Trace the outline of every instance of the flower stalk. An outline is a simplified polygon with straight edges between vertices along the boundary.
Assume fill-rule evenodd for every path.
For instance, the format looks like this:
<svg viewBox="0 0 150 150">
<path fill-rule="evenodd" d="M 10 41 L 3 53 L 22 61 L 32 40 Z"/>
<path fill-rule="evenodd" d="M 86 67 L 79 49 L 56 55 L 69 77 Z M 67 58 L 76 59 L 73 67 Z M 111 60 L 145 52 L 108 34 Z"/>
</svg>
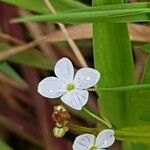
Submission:
<svg viewBox="0 0 150 150">
<path fill-rule="evenodd" d="M 104 125 L 109 128 L 112 128 L 112 125 L 108 122 L 105 120 L 104 120 L 90 111 L 85 107 L 83 107 L 82 110 L 87 113 L 87 114 L 95 119 L 100 122 Z"/>
</svg>

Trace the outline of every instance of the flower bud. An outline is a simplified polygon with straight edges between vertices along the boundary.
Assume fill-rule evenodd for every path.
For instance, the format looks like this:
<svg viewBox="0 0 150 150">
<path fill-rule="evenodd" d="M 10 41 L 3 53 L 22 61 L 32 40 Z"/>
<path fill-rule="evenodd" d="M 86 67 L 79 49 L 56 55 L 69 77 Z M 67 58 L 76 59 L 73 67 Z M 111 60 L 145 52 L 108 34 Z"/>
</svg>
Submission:
<svg viewBox="0 0 150 150">
<path fill-rule="evenodd" d="M 67 126 L 62 127 L 64 128 L 55 127 L 53 130 L 53 133 L 56 138 L 60 138 L 64 136 L 65 134 L 69 129 Z"/>
<path fill-rule="evenodd" d="M 52 115 L 52 117 L 55 122 L 56 126 L 60 128 L 67 125 L 68 122 L 70 118 L 70 116 L 68 112 L 64 106 L 63 105 L 59 105 L 54 107 L 54 111 Z"/>
</svg>

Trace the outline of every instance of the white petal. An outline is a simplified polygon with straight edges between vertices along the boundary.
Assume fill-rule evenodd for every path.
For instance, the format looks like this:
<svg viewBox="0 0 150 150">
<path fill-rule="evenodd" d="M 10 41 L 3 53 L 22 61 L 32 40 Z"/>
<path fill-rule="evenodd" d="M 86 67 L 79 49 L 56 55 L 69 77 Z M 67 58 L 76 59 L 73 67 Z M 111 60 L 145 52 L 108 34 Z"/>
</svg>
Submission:
<svg viewBox="0 0 150 150">
<path fill-rule="evenodd" d="M 89 94 L 88 91 L 84 90 L 80 90 L 76 89 L 71 91 L 66 93 L 66 94 L 61 97 L 61 99 L 64 103 L 73 108 L 77 110 L 81 110 L 83 106 L 87 103 Z"/>
<path fill-rule="evenodd" d="M 96 144 L 95 144 L 98 148 L 99 149 L 110 147 L 115 141 L 114 131 L 110 129 L 106 129 L 102 131 L 98 134 L 98 135 L 96 139 Z"/>
<path fill-rule="evenodd" d="M 83 68 L 79 70 L 78 70 L 75 76 L 74 83 L 76 86 L 76 88 L 84 89 L 88 89 L 88 88 L 93 86 L 98 82 L 100 78 L 100 74 L 97 70 L 90 68 Z"/>
<path fill-rule="evenodd" d="M 69 59 L 64 57 L 65 58 L 60 59 L 56 64 L 54 69 L 56 76 L 64 82 L 66 83 L 71 82 L 73 82 L 74 73 L 74 69 L 72 63 Z"/>
<path fill-rule="evenodd" d="M 73 150 L 89 150 L 93 145 L 94 147 L 94 144 L 95 136 L 91 134 L 85 134 L 81 135 L 77 137 L 76 138 L 73 144 Z"/>
<path fill-rule="evenodd" d="M 64 83 L 57 78 L 55 77 L 48 77 L 44 79 L 39 83 L 38 88 L 38 92 L 43 96 L 49 98 L 55 98 L 59 97 L 64 94 L 66 90 L 65 91 L 65 87 L 66 87 Z"/>
</svg>

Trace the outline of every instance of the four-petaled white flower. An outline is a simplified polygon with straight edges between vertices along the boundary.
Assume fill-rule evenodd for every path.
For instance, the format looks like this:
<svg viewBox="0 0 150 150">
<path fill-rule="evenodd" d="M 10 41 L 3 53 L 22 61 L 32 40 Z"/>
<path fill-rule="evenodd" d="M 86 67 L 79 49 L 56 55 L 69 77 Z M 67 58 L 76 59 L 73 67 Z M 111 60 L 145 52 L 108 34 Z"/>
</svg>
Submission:
<svg viewBox="0 0 150 150">
<path fill-rule="evenodd" d="M 74 74 L 74 69 L 71 61 L 67 58 L 62 58 L 57 62 L 55 66 L 54 71 L 57 77 L 48 77 L 44 79 L 39 83 L 38 88 L 38 92 L 42 95 L 48 98 L 57 98 L 61 96 L 62 96 L 61 99 L 64 103 L 73 108 L 77 110 L 81 110 L 83 106 L 87 103 L 89 95 L 87 89 L 94 86 L 99 80 L 100 78 L 100 73 L 96 70 L 91 68 L 87 68 L 87 67 L 79 69 L 75 75 Z"/>
<path fill-rule="evenodd" d="M 89 134 L 84 134 L 77 137 L 74 142 L 73 146 L 73 150 L 105 150 L 105 148 L 107 148 L 111 146 L 114 142 L 115 140 L 114 131 L 110 129 L 106 129 L 102 131 L 96 136 L 98 137 L 93 136 L 95 135 Z"/>
</svg>

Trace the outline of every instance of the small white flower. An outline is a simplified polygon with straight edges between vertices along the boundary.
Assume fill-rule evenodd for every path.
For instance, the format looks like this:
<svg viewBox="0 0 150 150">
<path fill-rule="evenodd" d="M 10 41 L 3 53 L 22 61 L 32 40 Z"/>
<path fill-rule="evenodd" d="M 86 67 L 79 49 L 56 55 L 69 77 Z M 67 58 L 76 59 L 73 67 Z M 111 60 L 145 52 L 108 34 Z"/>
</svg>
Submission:
<svg viewBox="0 0 150 150">
<path fill-rule="evenodd" d="M 109 129 L 106 129 L 102 131 L 96 136 L 98 137 L 93 136 L 95 135 L 89 134 L 84 134 L 77 137 L 74 142 L 73 146 L 73 150 L 105 150 L 105 148 L 107 148 L 111 146 L 114 142 L 115 140 L 114 131 Z"/>
<path fill-rule="evenodd" d="M 39 83 L 38 88 L 38 92 L 42 95 L 48 98 L 57 98 L 61 96 L 62 96 L 61 99 L 64 103 L 73 108 L 77 110 L 81 110 L 83 106 L 87 103 L 89 94 L 87 90 L 89 88 L 93 86 L 98 82 L 100 78 L 100 74 L 97 70 L 90 68 L 80 68 L 74 76 L 74 69 L 71 61 L 67 58 L 61 58 L 56 64 L 54 70 L 57 77 L 48 77 L 44 79 Z"/>
</svg>

